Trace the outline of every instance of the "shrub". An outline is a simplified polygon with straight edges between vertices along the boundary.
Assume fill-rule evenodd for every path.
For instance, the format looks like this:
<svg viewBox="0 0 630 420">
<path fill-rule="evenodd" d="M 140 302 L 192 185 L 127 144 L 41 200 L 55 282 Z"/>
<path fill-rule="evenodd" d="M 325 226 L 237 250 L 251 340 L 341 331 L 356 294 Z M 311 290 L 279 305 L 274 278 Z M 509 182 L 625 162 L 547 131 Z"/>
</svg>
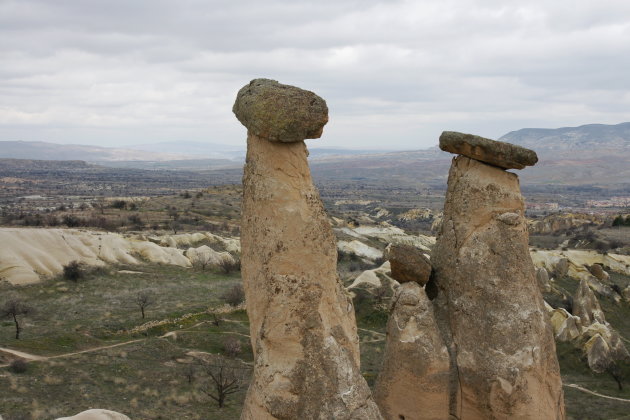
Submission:
<svg viewBox="0 0 630 420">
<path fill-rule="evenodd" d="M 26 361 L 26 360 L 19 358 L 21 359 L 16 359 L 11 362 L 9 366 L 10 371 L 17 374 L 24 373 L 28 370 L 28 365 Z"/>
<path fill-rule="evenodd" d="M 73 227 L 77 227 L 81 225 L 81 219 L 73 215 L 69 214 L 68 215 L 64 215 L 62 219 L 63 223 L 64 224 L 68 227 L 72 228 Z"/>
<path fill-rule="evenodd" d="M 239 258 L 230 259 L 228 258 L 222 258 L 218 264 L 218 268 L 225 274 L 229 274 L 236 271 L 240 271 L 241 267 L 241 263 Z"/>
<path fill-rule="evenodd" d="M 227 337 L 223 342 L 223 350 L 225 354 L 229 357 L 233 358 L 237 356 L 242 353 L 242 348 L 240 340 L 235 337 Z"/>
<path fill-rule="evenodd" d="M 63 277 L 68 280 L 76 282 L 83 277 L 83 272 L 80 262 L 76 261 L 72 261 L 63 267 Z"/>
<path fill-rule="evenodd" d="M 110 206 L 112 208 L 119 209 L 121 210 L 126 208 L 127 206 L 127 202 L 124 200 L 116 200 L 112 202 Z"/>
<path fill-rule="evenodd" d="M 233 306 L 237 306 L 242 303 L 245 299 L 245 293 L 242 284 L 236 284 L 222 295 L 222 299 L 227 303 Z"/>
</svg>

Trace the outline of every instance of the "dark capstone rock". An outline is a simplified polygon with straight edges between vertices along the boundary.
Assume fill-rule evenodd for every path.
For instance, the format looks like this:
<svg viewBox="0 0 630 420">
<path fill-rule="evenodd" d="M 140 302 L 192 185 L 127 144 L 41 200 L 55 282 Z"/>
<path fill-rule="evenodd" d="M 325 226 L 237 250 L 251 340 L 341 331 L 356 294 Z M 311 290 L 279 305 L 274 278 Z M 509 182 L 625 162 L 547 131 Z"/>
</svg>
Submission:
<svg viewBox="0 0 630 420">
<path fill-rule="evenodd" d="M 442 150 L 452 153 L 458 154 L 502 168 L 507 169 L 522 169 L 527 166 L 533 166 L 538 160 L 536 153 L 532 150 L 508 143 L 489 139 L 474 135 L 455 132 L 446 131 L 441 134 L 439 141 L 439 145 Z"/>
<path fill-rule="evenodd" d="M 392 244 L 389 253 L 389 258 L 391 269 L 392 277 L 400 283 L 411 282 L 415 282 L 423 286 L 428 282 L 431 274 L 431 263 L 423 251 L 411 245 L 401 244 Z"/>
<path fill-rule="evenodd" d="M 328 122 L 328 109 L 325 101 L 315 93 L 292 86 L 281 84 L 274 80 L 266 79 L 254 79 L 239 91 L 233 107 L 233 111 L 239 121 L 254 135 L 274 142 L 297 142 L 305 139 L 321 137 L 324 125 Z"/>
</svg>

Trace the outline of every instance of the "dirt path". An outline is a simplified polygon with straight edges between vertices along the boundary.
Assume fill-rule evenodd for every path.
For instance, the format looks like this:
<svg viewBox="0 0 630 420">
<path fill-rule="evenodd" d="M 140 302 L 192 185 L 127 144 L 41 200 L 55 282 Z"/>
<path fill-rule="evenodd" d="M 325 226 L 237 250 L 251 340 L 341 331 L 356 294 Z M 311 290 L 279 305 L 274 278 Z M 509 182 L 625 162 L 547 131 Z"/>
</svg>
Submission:
<svg viewBox="0 0 630 420">
<path fill-rule="evenodd" d="M 44 360 L 45 358 L 46 357 L 38 356 L 34 355 L 15 350 L 0 347 L 0 351 L 3 352 L 11 354 L 27 360 L 31 360 L 35 361 L 40 360 Z M 0 365 L 1 366 L 7 366 L 5 365 Z"/>
<path fill-rule="evenodd" d="M 587 393 L 603 398 L 630 403 L 630 399 L 627 399 L 609 396 L 598 393 L 587 389 L 580 386 L 576 384 L 562 384 L 566 387 L 574 388 L 586 393 Z"/>
<path fill-rule="evenodd" d="M 101 346 L 79 351 L 50 356 L 39 356 L 19 351 L 6 348 L 0 348 L 0 352 L 1 351 L 12 354 L 27 360 L 34 361 L 44 361 L 48 360 L 61 358 L 87 353 L 113 348 L 147 340 L 144 338 L 114 344 L 110 345 Z M 3 364 L 5 365 L 0 365 L 2 367 L 8 366 L 8 364 Z"/>
</svg>

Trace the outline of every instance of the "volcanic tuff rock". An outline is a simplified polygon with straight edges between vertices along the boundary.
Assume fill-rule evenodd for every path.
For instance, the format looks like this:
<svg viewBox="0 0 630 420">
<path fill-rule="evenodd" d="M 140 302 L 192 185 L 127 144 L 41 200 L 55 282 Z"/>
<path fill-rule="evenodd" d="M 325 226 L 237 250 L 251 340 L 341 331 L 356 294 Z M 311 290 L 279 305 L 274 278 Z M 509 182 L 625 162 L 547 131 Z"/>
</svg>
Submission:
<svg viewBox="0 0 630 420">
<path fill-rule="evenodd" d="M 344 291 L 336 272 L 337 251 L 334 236 L 317 191 L 313 185 L 307 161 L 307 149 L 302 139 L 309 136 L 319 136 L 327 118 L 323 101 L 310 92 L 259 79 L 242 88 L 234 106 L 235 113 L 248 129 L 248 148 L 243 180 L 244 186 L 242 214 L 242 271 L 255 361 L 253 377 L 246 398 L 241 418 L 245 420 L 288 419 L 381 419 L 380 413 L 360 372 L 358 338 L 352 302 Z M 290 143 L 271 141 L 261 135 Z"/>
<path fill-rule="evenodd" d="M 506 169 L 523 169 L 524 167 L 534 165 L 538 160 L 536 153 L 532 150 L 508 143 L 488 139 L 475 135 L 446 131 L 441 134 L 439 141 L 440 148 L 445 151 L 466 156 L 473 159 Z"/>
<path fill-rule="evenodd" d="M 551 285 L 548 272 L 547 271 L 544 267 L 538 267 L 540 268 L 536 268 L 536 275 L 541 293 L 546 292 L 550 292 L 551 290 Z"/>
<path fill-rule="evenodd" d="M 252 134 L 270 141 L 283 142 L 300 142 L 306 139 L 318 138 L 322 136 L 323 126 L 328 122 L 328 109 L 325 101 L 313 92 L 282 84 L 270 79 L 255 79 L 245 86 L 238 92 L 233 111 L 237 118 L 248 130 Z"/>
<path fill-rule="evenodd" d="M 572 309 L 573 315 L 577 316 L 581 319 L 582 323 L 585 327 L 590 325 L 595 322 L 605 323 L 605 317 L 603 312 L 596 297 L 585 279 L 582 279 L 573 299 L 573 307 Z"/>
<path fill-rule="evenodd" d="M 422 286 L 428 282 L 431 274 L 431 264 L 429 259 L 425 252 L 411 245 L 403 244 L 391 244 L 388 248 L 388 256 L 391 266 L 392 277 L 401 283 L 410 282 L 416 282 Z"/>
<path fill-rule="evenodd" d="M 127 416 L 113 411 L 100 409 L 91 409 L 70 417 L 66 417 L 56 419 L 58 420 L 131 420 Z"/>
<path fill-rule="evenodd" d="M 442 228 L 432 254 L 436 297 L 434 301 L 436 317 L 450 354 L 451 378 L 449 389 L 449 411 L 454 418 L 473 419 L 561 419 L 565 418 L 562 386 L 553 335 L 528 249 L 528 236 L 524 215 L 524 206 L 517 175 L 460 155 L 454 159 L 450 170 Z"/>
<path fill-rule="evenodd" d="M 393 299 L 393 308 L 387 324 L 387 340 L 383 363 L 374 391 L 375 398 L 383 414 L 386 419 L 425 420 L 436 420 L 447 419 L 449 415 L 448 406 L 449 356 L 434 316 L 432 305 L 423 288 L 415 282 L 409 282 L 401 285 L 397 290 Z"/>
<path fill-rule="evenodd" d="M 591 273 L 592 274 L 599 280 L 608 280 L 609 278 L 609 274 L 605 271 L 604 271 L 602 266 L 600 265 L 602 264 L 594 264 L 588 267 L 588 268 Z"/>
</svg>

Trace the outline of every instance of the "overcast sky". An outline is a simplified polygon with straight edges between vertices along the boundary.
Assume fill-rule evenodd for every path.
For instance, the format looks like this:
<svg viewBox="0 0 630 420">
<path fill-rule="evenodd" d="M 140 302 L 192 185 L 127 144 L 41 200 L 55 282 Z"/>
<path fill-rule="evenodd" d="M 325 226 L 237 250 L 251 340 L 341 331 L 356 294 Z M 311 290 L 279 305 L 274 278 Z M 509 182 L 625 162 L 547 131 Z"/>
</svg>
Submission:
<svg viewBox="0 0 630 420">
<path fill-rule="evenodd" d="M 21 140 L 117 146 L 168 141 L 197 141 L 244 145 L 246 130 L 230 112 L 237 90 L 253 78 L 266 77 L 314 91 L 327 101 L 331 115 L 322 139 L 308 141 L 310 146 L 415 149 L 433 146 L 442 130 L 464 131 L 494 138 L 523 127 L 555 127 L 630 121 L 630 0 L 447 0 L 415 1 L 339 0 L 302 1 L 298 0 L 229 1 L 209 0 L 41 0 L 0 0 L 0 140 Z"/>
</svg>

